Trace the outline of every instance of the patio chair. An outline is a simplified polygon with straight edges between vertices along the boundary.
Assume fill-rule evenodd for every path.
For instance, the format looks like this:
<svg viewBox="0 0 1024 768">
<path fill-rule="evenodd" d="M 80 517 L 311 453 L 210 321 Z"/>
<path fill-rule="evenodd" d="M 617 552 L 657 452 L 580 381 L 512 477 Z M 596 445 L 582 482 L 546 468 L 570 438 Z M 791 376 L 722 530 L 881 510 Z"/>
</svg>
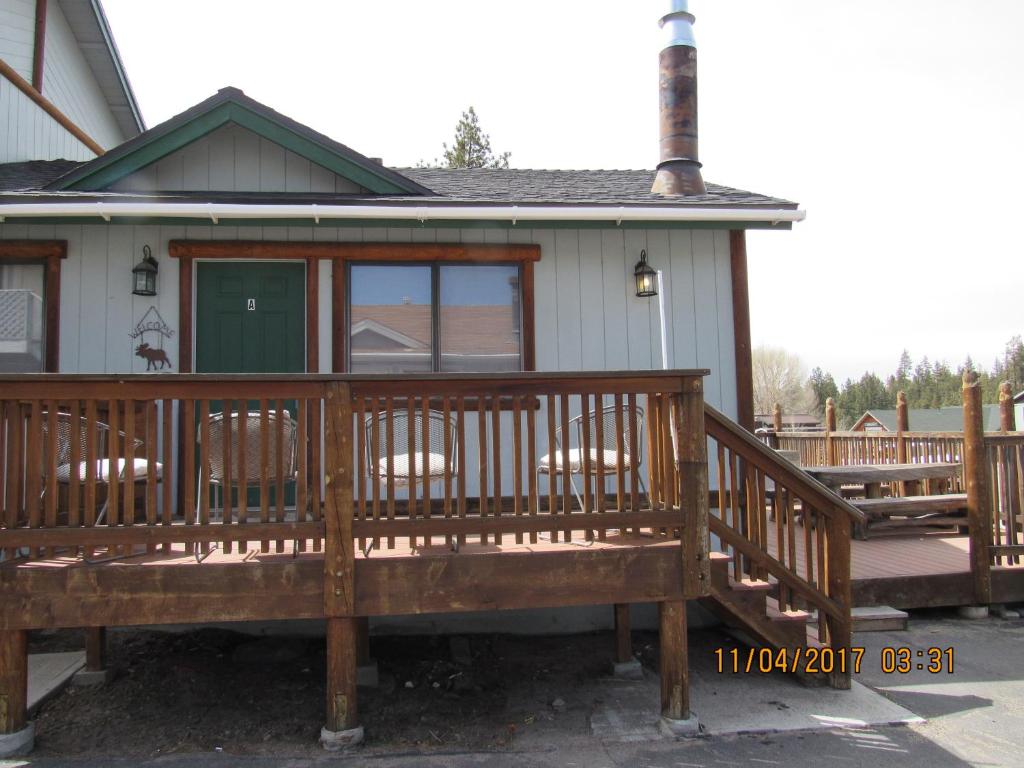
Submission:
<svg viewBox="0 0 1024 768">
<path fill-rule="evenodd" d="M 387 413 L 369 414 L 365 421 L 367 465 L 368 476 L 373 479 L 375 465 L 378 470 L 378 479 L 383 484 L 387 484 L 389 455 L 391 462 L 395 487 L 409 487 L 414 474 L 410 473 L 409 418 L 407 410 L 398 410 L 391 414 L 393 446 L 387 446 Z M 423 431 L 423 417 L 420 411 L 416 411 L 412 426 L 415 434 L 412 456 L 415 482 L 431 482 L 444 480 L 446 466 L 451 477 L 455 477 L 459 469 L 455 460 L 457 453 L 456 421 L 453 415 L 446 420 L 441 412 L 429 410 L 427 428 L 430 449 L 424 460 Z M 373 427 L 375 420 L 377 425 L 377 455 L 373 456 Z M 446 429 L 449 437 L 449 455 L 444 452 Z"/>
<path fill-rule="evenodd" d="M 71 464 L 72 425 L 74 420 L 70 414 L 59 412 L 56 418 L 57 426 L 56 479 L 59 484 L 66 485 L 70 483 L 75 471 Z M 111 477 L 111 466 L 109 456 L 109 442 L 112 431 L 109 425 L 96 421 L 93 426 L 96 431 L 96 443 L 95 480 L 97 484 L 110 485 Z M 79 455 L 81 459 L 77 468 L 78 482 L 86 483 L 88 464 L 86 457 L 89 424 L 85 417 L 79 417 Z M 132 464 L 134 484 L 147 483 L 150 465 L 146 458 L 135 457 Z M 44 411 L 42 415 L 42 429 L 44 452 L 49 443 L 49 422 L 48 413 Z M 123 456 L 117 459 L 117 479 L 123 482 L 126 478 L 127 461 Z M 102 523 L 109 507 L 109 493 L 95 521 L 96 526 Z M 157 483 L 162 480 L 162 464 L 158 462 L 154 464 Z M 131 438 L 137 448 L 144 442 L 137 438 Z M 127 440 L 127 435 L 119 430 L 116 437 Z M 45 483 L 39 498 L 45 497 Z M 51 462 L 44 460 L 44 467 L 49 466 Z"/>
<path fill-rule="evenodd" d="M 617 476 L 618 461 L 616 427 L 616 405 L 601 408 L 603 446 L 595 445 L 598 414 L 596 410 L 589 414 L 589 430 L 591 442 L 589 461 L 590 477 L 597 477 L 599 463 L 605 479 Z M 637 428 L 637 445 L 632 444 L 630 433 L 630 406 L 624 403 L 621 407 L 623 433 L 622 438 L 624 471 L 635 473 L 641 490 L 646 494 L 640 469 L 643 459 L 644 431 L 644 411 L 639 405 L 633 409 Z M 573 479 L 573 475 L 583 475 L 585 468 L 583 446 L 583 419 L 581 414 L 570 419 L 568 423 L 569 429 L 577 434 L 574 448 L 570 439 L 568 454 L 569 481 L 580 508 L 584 510 L 583 498 Z M 562 428 L 558 427 L 555 432 L 554 469 L 557 477 L 563 473 Z M 550 475 L 551 454 L 544 454 L 537 465 L 537 473 L 542 476 Z"/>
<path fill-rule="evenodd" d="M 262 486 L 264 474 L 269 487 L 282 483 L 297 483 L 296 450 L 297 423 L 286 412 L 268 411 L 267 439 L 270 461 L 265 472 L 261 462 L 261 411 L 250 411 L 245 414 L 245 456 L 245 490 L 239 489 L 239 503 L 247 505 L 248 489 Z M 229 497 L 233 488 L 238 488 L 240 475 L 239 450 L 241 413 L 231 412 L 226 420 L 225 413 L 210 414 L 208 425 L 209 444 L 207 452 L 208 466 L 200 467 L 196 511 L 197 520 L 203 493 L 208 493 L 204 480 L 213 488 L 213 510 L 219 510 L 223 516 L 225 492 Z M 284 452 L 284 464 L 279 475 L 275 458 L 278 450 L 279 420 Z M 225 471 L 224 458 L 224 440 L 229 434 L 231 455 L 230 479 Z M 197 436 L 197 443 L 201 442 L 201 431 Z"/>
</svg>

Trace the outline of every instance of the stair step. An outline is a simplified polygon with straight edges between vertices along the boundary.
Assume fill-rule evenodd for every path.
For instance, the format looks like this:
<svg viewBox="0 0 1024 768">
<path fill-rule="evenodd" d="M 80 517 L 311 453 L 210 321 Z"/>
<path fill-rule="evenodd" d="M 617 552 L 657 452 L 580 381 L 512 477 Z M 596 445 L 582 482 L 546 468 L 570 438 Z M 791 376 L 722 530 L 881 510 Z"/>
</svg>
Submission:
<svg viewBox="0 0 1024 768">
<path fill-rule="evenodd" d="M 887 606 L 864 606 L 851 609 L 852 629 L 856 632 L 889 631 L 906 631 L 909 616 L 907 612 Z M 813 611 L 808 618 L 808 622 L 817 624 L 817 611 Z"/>
<path fill-rule="evenodd" d="M 772 620 L 778 622 L 791 622 L 801 626 L 806 625 L 810 618 L 810 613 L 806 611 L 798 609 L 780 609 L 777 599 L 769 597 L 766 600 L 766 615 Z"/>
</svg>

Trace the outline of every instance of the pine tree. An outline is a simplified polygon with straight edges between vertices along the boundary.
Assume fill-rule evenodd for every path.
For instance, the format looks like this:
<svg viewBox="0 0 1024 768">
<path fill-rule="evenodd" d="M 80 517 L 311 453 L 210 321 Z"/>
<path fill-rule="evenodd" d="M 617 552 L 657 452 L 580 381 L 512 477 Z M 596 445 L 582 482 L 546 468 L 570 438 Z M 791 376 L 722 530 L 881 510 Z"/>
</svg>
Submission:
<svg viewBox="0 0 1024 768">
<path fill-rule="evenodd" d="M 444 159 L 448 168 L 509 168 L 510 152 L 505 152 L 495 157 L 492 151 L 489 136 L 481 130 L 478 117 L 472 105 L 462 115 L 456 127 L 454 144 L 450 147 L 444 143 Z"/>
</svg>

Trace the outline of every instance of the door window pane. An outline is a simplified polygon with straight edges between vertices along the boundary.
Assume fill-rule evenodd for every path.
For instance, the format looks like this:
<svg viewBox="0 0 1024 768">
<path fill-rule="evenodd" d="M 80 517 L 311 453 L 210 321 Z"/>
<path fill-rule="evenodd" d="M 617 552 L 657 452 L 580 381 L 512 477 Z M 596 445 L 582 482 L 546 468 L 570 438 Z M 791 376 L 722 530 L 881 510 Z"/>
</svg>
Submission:
<svg viewBox="0 0 1024 768">
<path fill-rule="evenodd" d="M 351 372 L 356 373 L 427 373 L 433 369 L 431 266 L 386 266 L 354 265 L 351 269 L 350 349 L 351 353 Z"/>
<path fill-rule="evenodd" d="M 440 370 L 447 372 L 493 372 L 521 370 L 521 347 L 519 270 L 517 266 L 440 265 Z"/>
<path fill-rule="evenodd" d="M 44 364 L 44 291 L 45 277 L 43 265 L 28 263 L 0 264 L 0 373 L 15 373 L 42 372 Z"/>
</svg>

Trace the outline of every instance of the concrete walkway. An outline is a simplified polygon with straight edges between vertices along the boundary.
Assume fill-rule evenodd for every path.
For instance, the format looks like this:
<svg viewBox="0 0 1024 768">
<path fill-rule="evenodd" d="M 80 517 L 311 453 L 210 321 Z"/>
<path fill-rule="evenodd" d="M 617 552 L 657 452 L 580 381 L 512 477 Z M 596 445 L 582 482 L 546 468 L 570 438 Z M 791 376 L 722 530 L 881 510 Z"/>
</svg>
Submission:
<svg viewBox="0 0 1024 768">
<path fill-rule="evenodd" d="M 73 652 L 30 654 L 28 658 L 28 708 L 31 717 L 42 702 L 60 690 L 85 663 L 85 651 L 75 651 Z"/>
</svg>

